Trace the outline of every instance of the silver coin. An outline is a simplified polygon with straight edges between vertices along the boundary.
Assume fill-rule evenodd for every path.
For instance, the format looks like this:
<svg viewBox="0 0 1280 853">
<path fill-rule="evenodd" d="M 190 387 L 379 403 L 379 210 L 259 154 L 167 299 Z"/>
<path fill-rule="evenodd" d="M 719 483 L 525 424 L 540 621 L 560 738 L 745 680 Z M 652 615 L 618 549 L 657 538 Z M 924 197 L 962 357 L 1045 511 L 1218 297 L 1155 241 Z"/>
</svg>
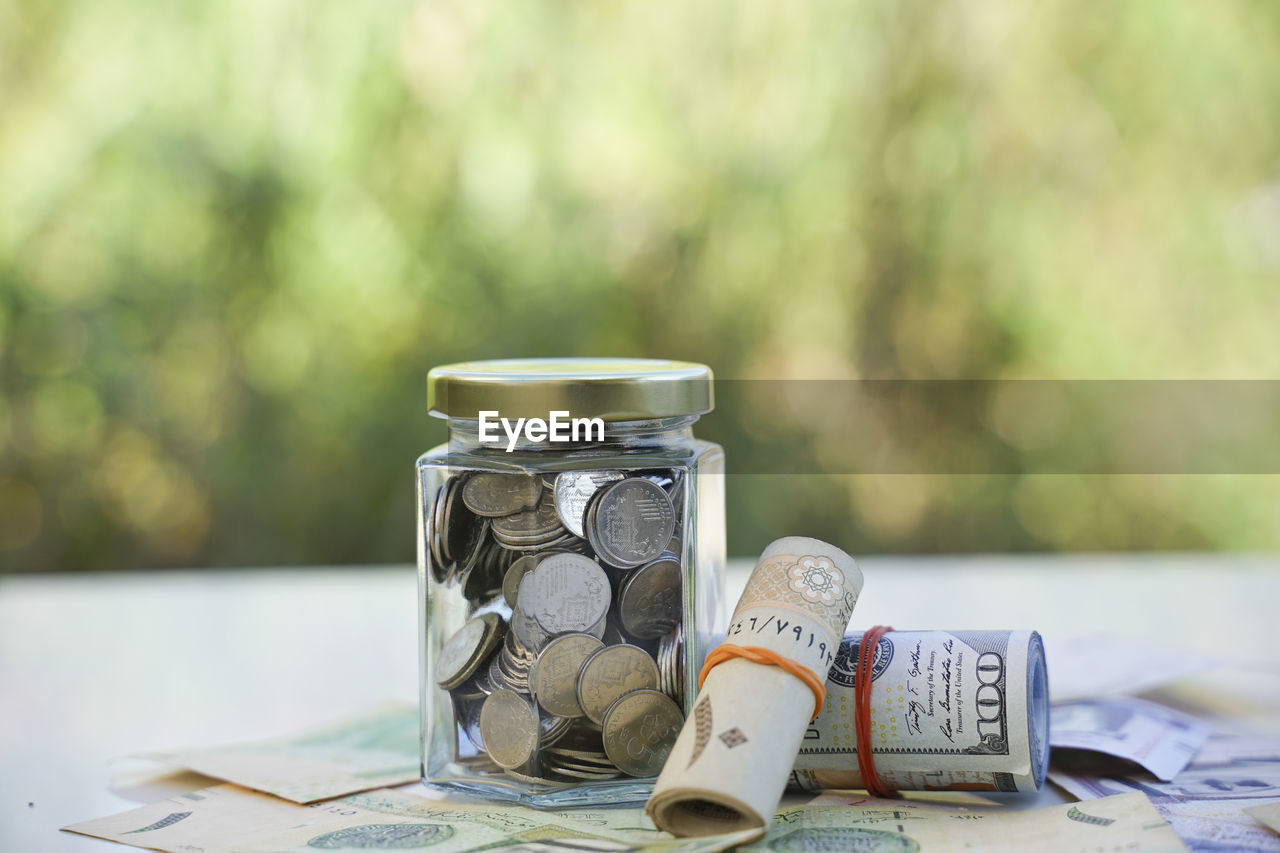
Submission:
<svg viewBox="0 0 1280 853">
<path fill-rule="evenodd" d="M 615 700 L 624 694 L 643 689 L 656 689 L 658 682 L 658 670 L 653 658 L 640 647 L 623 644 L 605 647 L 594 653 L 584 664 L 579 674 L 577 689 L 577 697 L 585 716 L 597 724 L 601 724 L 605 713 Z"/>
<path fill-rule="evenodd" d="M 436 683 L 448 690 L 459 686 L 472 676 L 496 646 L 501 638 L 502 620 L 494 614 L 487 614 L 481 617 L 470 619 L 443 644 L 435 667 Z"/>
<path fill-rule="evenodd" d="M 590 508 L 592 530 L 591 543 L 604 561 L 621 568 L 631 568 L 655 559 L 662 554 L 675 529 L 675 514 L 671 502 L 662 488 L 643 478 L 628 478 L 602 489 Z"/>
<path fill-rule="evenodd" d="M 512 562 L 505 573 L 502 586 L 504 596 L 508 604 L 514 608 L 517 602 L 519 584 L 523 577 L 534 569 L 539 561 L 535 555 L 524 555 Z"/>
<path fill-rule="evenodd" d="M 516 537 L 508 536 L 496 531 L 493 532 L 493 541 L 501 547 L 509 551 L 538 552 L 562 546 L 565 542 L 564 536 L 558 530 L 532 536 Z"/>
<path fill-rule="evenodd" d="M 559 518 L 567 530 L 577 537 L 584 537 L 583 521 L 585 510 L 592 496 L 607 484 L 623 479 L 624 475 L 620 471 L 575 471 L 559 473 L 555 479 L 554 496 L 554 504 Z"/>
<path fill-rule="evenodd" d="M 549 642 L 539 655 L 530 685 L 539 705 L 550 713 L 569 718 L 582 716 L 582 709 L 577 700 L 576 690 L 578 673 L 588 657 L 603 646 L 599 639 L 588 634 L 574 633 L 561 636 Z"/>
<path fill-rule="evenodd" d="M 530 647 L 525 645 L 517 634 L 509 631 L 504 640 L 504 645 L 513 656 L 521 659 L 530 664 L 536 660 L 537 653 Z"/>
<path fill-rule="evenodd" d="M 518 595 L 521 610 L 534 617 L 543 630 L 552 635 L 571 632 L 583 632 L 593 627 L 607 614 L 612 592 L 607 576 L 597 563 L 582 555 L 560 551 L 543 558 L 534 571 L 525 576 L 520 585 Z"/>
<path fill-rule="evenodd" d="M 522 646 L 514 636 L 514 632 L 509 632 L 497 657 L 497 663 L 502 676 L 509 686 L 521 693 L 529 693 L 528 679 L 529 669 L 536 658 Z"/>
<path fill-rule="evenodd" d="M 661 558 L 634 570 L 625 581 L 619 592 L 618 613 L 622 628 L 633 637 L 640 639 L 654 639 L 669 633 L 682 618 L 682 574 L 679 562 L 673 555 L 664 554 Z"/>
<path fill-rule="evenodd" d="M 669 635 L 660 639 L 656 663 L 659 671 L 659 683 L 657 689 L 670 696 L 672 692 L 670 688 L 670 681 L 671 671 Z"/>
<path fill-rule="evenodd" d="M 512 666 L 509 656 L 501 653 L 498 657 L 498 665 L 501 676 L 505 681 L 508 688 L 527 695 L 529 691 L 526 673 Z"/>
<path fill-rule="evenodd" d="M 536 658 L 525 653 L 522 646 L 517 646 L 512 643 L 504 643 L 500 652 L 504 661 L 503 665 L 509 671 L 521 676 L 527 675 L 529 669 Z"/>
<path fill-rule="evenodd" d="M 660 675 L 659 689 L 671 697 L 679 704 L 683 702 L 683 625 L 679 625 L 670 633 L 660 640 L 658 664 Z"/>
<path fill-rule="evenodd" d="M 468 508 L 477 515 L 487 517 L 507 516 L 534 507 L 542 493 L 541 479 L 531 475 L 484 472 L 470 476 L 462 487 L 461 497 Z"/>
<path fill-rule="evenodd" d="M 537 674 L 537 660 L 529 667 L 527 675 L 528 692 L 532 699 L 537 702 L 536 682 Z"/>
<path fill-rule="evenodd" d="M 553 551 L 568 551 L 580 554 L 584 553 L 585 543 L 566 532 L 558 531 L 556 536 L 544 539 L 525 547 L 537 553 L 542 554 Z"/>
<path fill-rule="evenodd" d="M 619 769 L 631 776 L 642 777 L 656 776 L 660 772 L 676 741 L 684 722 L 680 709 L 671 698 L 656 690 L 647 689 L 632 692 L 618 698 L 607 711 L 602 722 L 604 748 L 607 755 Z"/>
<path fill-rule="evenodd" d="M 535 754 L 539 738 L 540 724 L 536 711 L 527 699 L 512 690 L 497 690 L 486 699 L 482 708 L 480 719 L 481 737 L 493 761 L 503 768 L 512 769 L 522 766 Z"/>
<path fill-rule="evenodd" d="M 495 655 L 490 658 L 488 666 L 486 668 L 486 673 L 488 680 L 495 688 L 493 692 L 501 690 L 514 690 L 514 685 L 510 682 L 509 678 L 503 671 L 501 665 L 500 655 Z"/>
</svg>

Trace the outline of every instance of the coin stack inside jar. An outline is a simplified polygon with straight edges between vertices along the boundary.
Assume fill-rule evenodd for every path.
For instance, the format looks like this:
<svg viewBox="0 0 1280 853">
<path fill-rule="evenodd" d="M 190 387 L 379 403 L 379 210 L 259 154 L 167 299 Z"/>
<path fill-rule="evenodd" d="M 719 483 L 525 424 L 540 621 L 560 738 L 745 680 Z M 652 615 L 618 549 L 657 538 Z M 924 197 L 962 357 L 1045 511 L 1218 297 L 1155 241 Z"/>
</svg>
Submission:
<svg viewBox="0 0 1280 853">
<path fill-rule="evenodd" d="M 450 692 L 459 736 L 459 753 L 474 770 L 478 764 L 532 783 L 571 783 L 658 774 L 682 726 L 684 690 L 683 571 L 681 561 L 683 477 L 677 469 L 634 470 L 570 471 L 547 474 L 465 472 L 451 476 L 437 492 L 428 523 L 429 563 L 433 581 L 462 590 L 471 618 L 443 644 L 434 662 L 436 684 Z"/>
</svg>

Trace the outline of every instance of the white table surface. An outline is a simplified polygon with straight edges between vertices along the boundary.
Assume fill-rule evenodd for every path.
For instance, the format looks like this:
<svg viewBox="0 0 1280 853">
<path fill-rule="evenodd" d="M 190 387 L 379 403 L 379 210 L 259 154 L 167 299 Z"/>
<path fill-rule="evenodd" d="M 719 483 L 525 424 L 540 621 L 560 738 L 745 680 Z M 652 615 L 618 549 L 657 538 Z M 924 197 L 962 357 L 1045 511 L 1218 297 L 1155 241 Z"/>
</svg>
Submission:
<svg viewBox="0 0 1280 853">
<path fill-rule="evenodd" d="M 111 843 L 57 831 L 60 826 L 121 811 L 177 793 L 174 788 L 139 783 L 157 773 L 154 765 L 123 757 L 135 752 L 283 735 L 350 715 L 386 698 L 416 702 L 416 575 L 411 566 L 359 567 L 0 577 L 0 851 L 77 850 Z M 860 560 L 867 581 L 853 621 L 858 628 L 881 622 L 900 628 L 1039 629 L 1051 646 L 1054 637 L 1104 631 L 1240 661 L 1244 666 L 1195 678 L 1197 683 L 1172 689 L 1166 697 L 1192 696 L 1196 708 L 1235 716 L 1241 723 L 1280 732 L 1280 556 L 1274 555 L 1149 555 L 870 557 Z M 735 602 L 752 560 L 733 562 L 727 600 Z M 193 776 L 168 783 L 200 788 L 207 780 Z M 1061 800 L 1051 789 L 1023 805 Z"/>
</svg>

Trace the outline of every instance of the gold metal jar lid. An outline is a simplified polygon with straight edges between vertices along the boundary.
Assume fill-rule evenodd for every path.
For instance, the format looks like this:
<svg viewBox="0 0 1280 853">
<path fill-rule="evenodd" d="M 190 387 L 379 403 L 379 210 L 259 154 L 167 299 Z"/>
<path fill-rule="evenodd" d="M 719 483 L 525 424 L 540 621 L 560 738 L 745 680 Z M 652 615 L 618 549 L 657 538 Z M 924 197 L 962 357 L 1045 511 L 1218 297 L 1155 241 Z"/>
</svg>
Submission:
<svg viewBox="0 0 1280 853">
<path fill-rule="evenodd" d="M 568 411 L 572 417 L 597 417 L 609 422 L 705 414 L 713 409 L 712 372 L 708 366 L 694 363 L 653 359 L 624 359 L 553 358 L 478 361 L 439 366 L 428 372 L 428 406 L 432 416 L 476 420 L 481 410 L 496 411 L 504 418 L 547 417 L 551 411 Z"/>
</svg>

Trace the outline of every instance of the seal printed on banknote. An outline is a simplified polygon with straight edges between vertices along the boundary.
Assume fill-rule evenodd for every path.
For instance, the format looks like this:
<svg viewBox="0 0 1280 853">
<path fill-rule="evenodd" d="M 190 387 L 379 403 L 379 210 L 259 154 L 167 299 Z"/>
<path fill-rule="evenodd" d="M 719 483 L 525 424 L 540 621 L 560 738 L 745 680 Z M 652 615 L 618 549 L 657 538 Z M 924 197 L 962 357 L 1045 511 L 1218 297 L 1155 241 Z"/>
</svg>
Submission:
<svg viewBox="0 0 1280 853">
<path fill-rule="evenodd" d="M 849 688 L 855 688 L 856 665 L 861 639 L 855 635 L 849 635 L 842 640 L 828 676 L 828 680 Z M 894 644 L 886 637 L 882 636 L 878 641 L 873 654 L 871 674 L 873 683 L 885 672 L 893 658 Z"/>
</svg>

